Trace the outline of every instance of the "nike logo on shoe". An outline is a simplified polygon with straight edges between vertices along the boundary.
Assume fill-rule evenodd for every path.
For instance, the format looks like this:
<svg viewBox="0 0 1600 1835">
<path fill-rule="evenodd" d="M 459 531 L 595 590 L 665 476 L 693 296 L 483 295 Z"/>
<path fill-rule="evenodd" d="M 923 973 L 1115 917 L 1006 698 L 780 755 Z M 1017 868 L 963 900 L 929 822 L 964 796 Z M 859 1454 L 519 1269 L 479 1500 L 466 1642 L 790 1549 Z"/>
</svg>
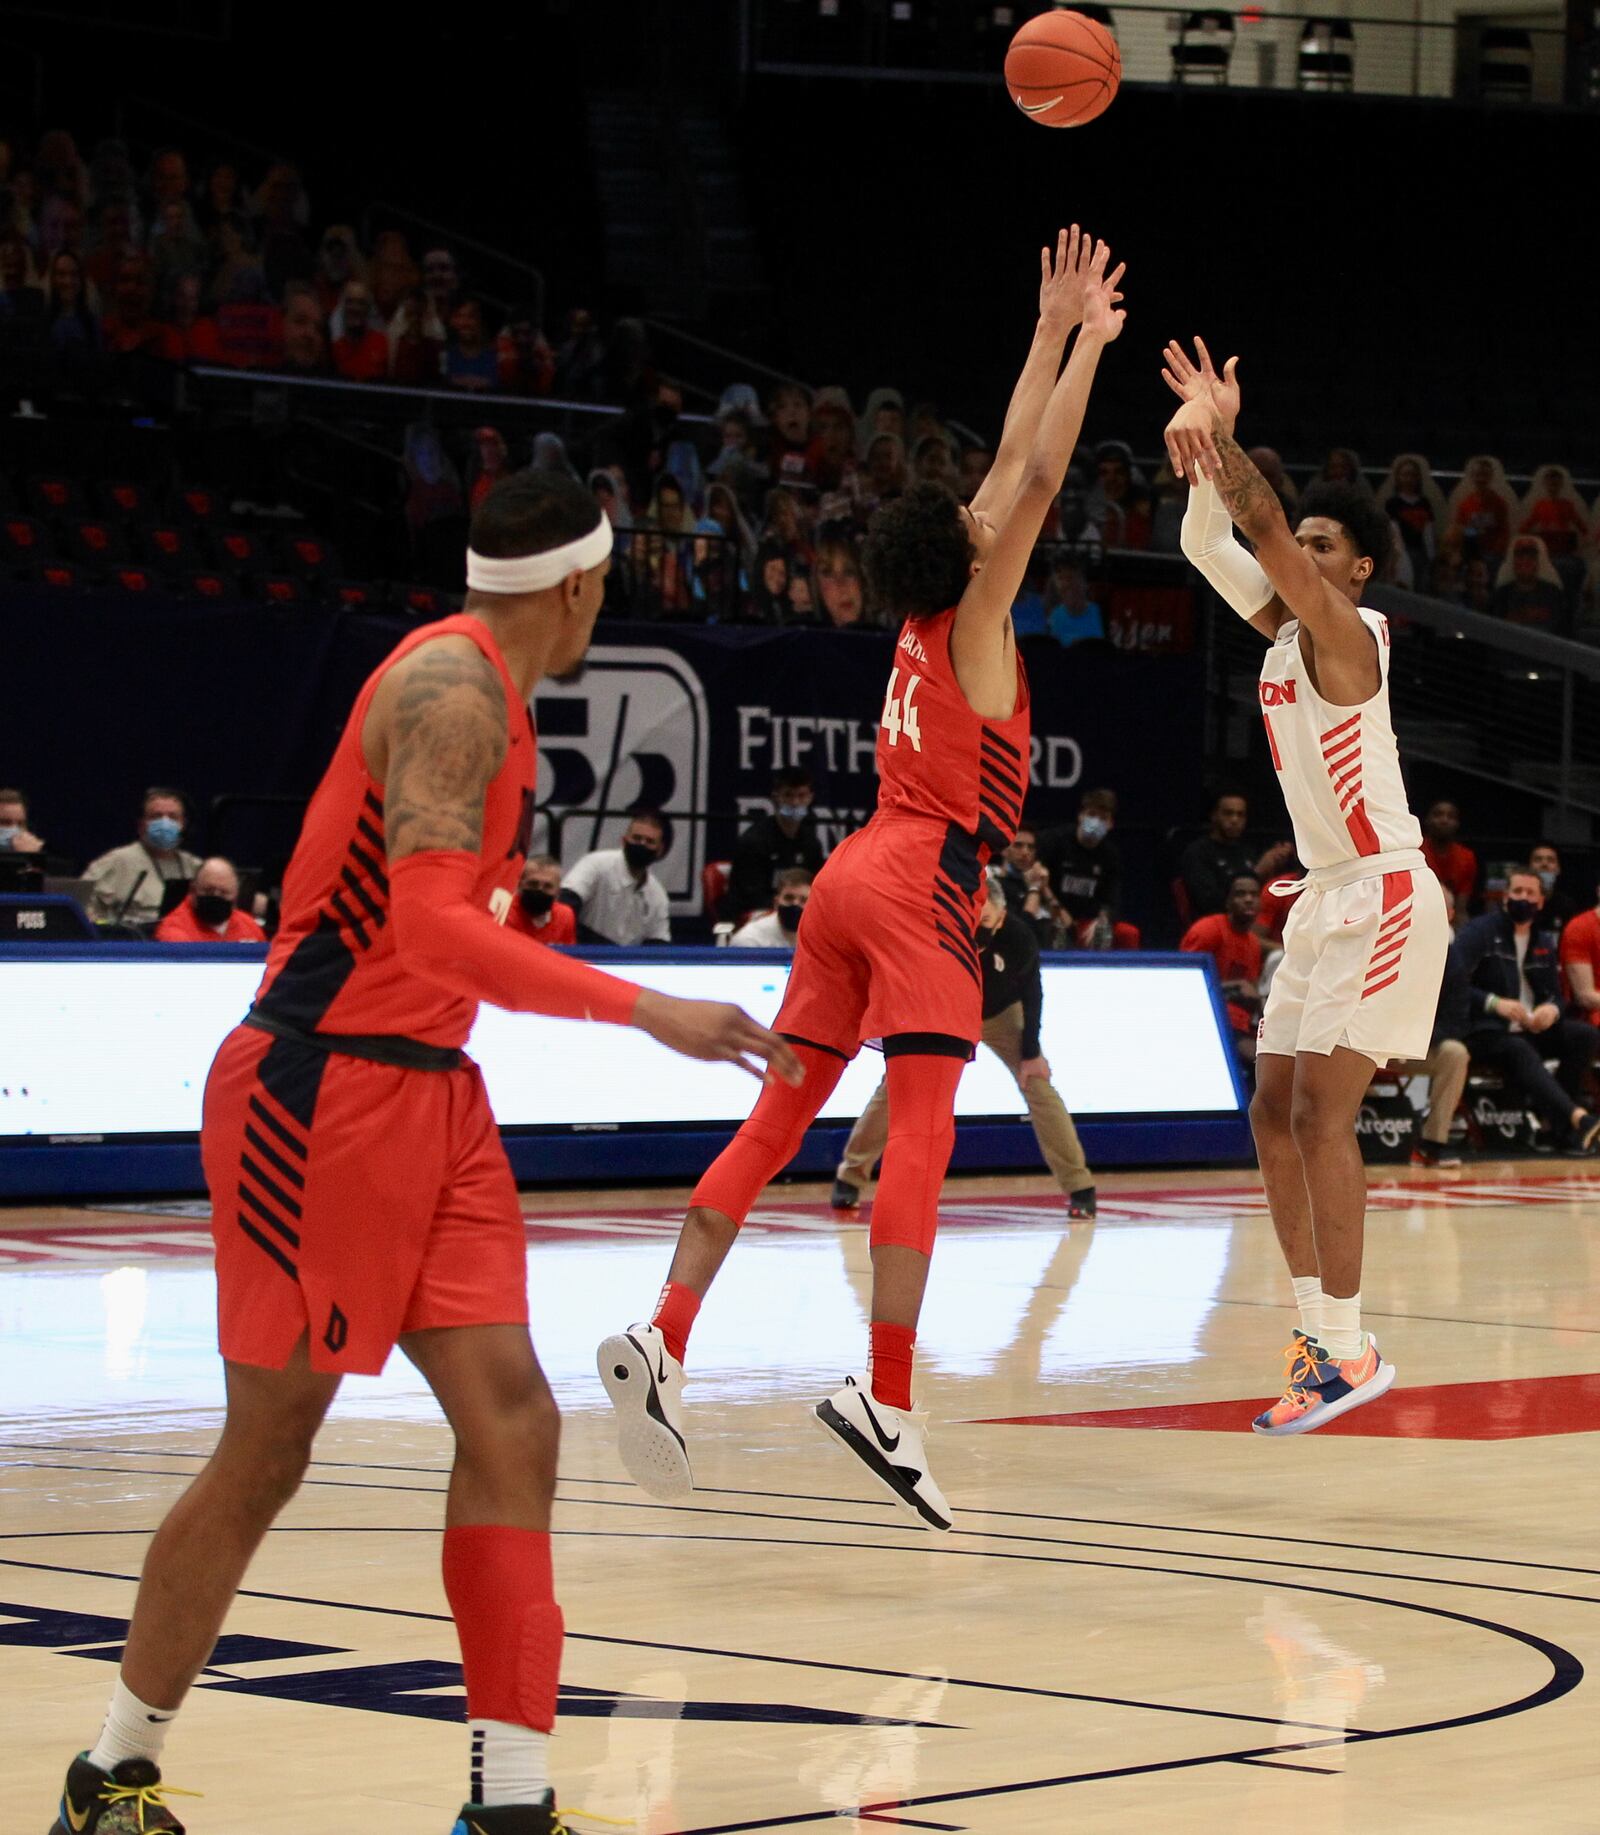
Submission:
<svg viewBox="0 0 1600 1835">
<path fill-rule="evenodd" d="M 64 1796 L 62 1806 L 64 1820 L 75 1835 L 80 1835 L 87 1827 L 92 1805 L 87 1805 L 80 1813 L 72 1804 L 69 1798 Z"/>
<path fill-rule="evenodd" d="M 865 1392 L 861 1392 L 861 1404 L 880 1447 L 886 1452 L 892 1452 L 899 1447 L 901 1436 L 897 1430 L 892 1439 L 886 1436 L 873 1410 Z"/>
<path fill-rule="evenodd" d="M 659 1382 L 663 1384 L 667 1381 L 667 1373 L 665 1367 L 665 1352 L 663 1347 L 658 1353 L 658 1364 L 657 1377 Z"/>
</svg>

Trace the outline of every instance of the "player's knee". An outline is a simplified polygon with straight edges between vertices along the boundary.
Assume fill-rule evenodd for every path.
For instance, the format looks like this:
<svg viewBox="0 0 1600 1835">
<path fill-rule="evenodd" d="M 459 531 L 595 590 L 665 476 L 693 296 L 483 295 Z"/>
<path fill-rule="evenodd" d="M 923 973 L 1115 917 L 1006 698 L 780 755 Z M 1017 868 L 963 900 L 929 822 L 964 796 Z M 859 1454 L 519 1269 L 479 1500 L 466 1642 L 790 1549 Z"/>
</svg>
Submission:
<svg viewBox="0 0 1600 1835">
<path fill-rule="evenodd" d="M 519 1494 L 530 1490 L 547 1497 L 554 1489 L 561 1425 L 559 1409 L 549 1389 L 541 1383 L 510 1401 L 502 1401 L 492 1410 L 456 1423 L 456 1463 L 471 1468 L 476 1480 Z"/>
<path fill-rule="evenodd" d="M 1289 1120 L 1289 1130 L 1295 1146 L 1302 1154 L 1313 1153 L 1334 1141 L 1342 1142 L 1350 1136 L 1350 1118 L 1333 1113 L 1327 1104 L 1312 1094 L 1297 1090 L 1291 1104 Z"/>
<path fill-rule="evenodd" d="M 227 1450 L 233 1454 L 230 1464 L 235 1489 L 247 1514 L 257 1520 L 271 1520 L 277 1516 L 295 1496 L 304 1478 L 312 1456 L 315 1427 L 288 1420 L 266 1432 L 250 1435 L 248 1444 L 237 1438 Z"/>
<path fill-rule="evenodd" d="M 1291 1134 L 1291 1105 L 1287 1094 L 1259 1082 L 1250 1103 L 1249 1116 L 1255 1140 L 1276 1145 L 1288 1140 Z"/>
</svg>

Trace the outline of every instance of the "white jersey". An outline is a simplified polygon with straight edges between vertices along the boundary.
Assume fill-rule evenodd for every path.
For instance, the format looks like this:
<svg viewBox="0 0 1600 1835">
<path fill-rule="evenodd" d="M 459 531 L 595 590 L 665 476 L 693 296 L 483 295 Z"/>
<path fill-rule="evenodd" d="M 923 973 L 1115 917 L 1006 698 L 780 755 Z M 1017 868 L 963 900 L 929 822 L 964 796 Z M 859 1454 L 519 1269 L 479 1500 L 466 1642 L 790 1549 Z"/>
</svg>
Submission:
<svg viewBox="0 0 1600 1835">
<path fill-rule="evenodd" d="M 1336 706 L 1323 701 L 1313 686 L 1300 649 L 1298 619 L 1283 623 L 1262 665 L 1259 691 L 1269 744 L 1292 823 L 1299 858 L 1307 869 L 1329 868 L 1362 857 L 1420 848 L 1422 831 L 1407 802 L 1389 706 L 1390 637 L 1386 617 L 1370 609 L 1357 606 L 1357 613 L 1376 641 L 1381 680 L 1375 694 L 1357 706 Z"/>
</svg>

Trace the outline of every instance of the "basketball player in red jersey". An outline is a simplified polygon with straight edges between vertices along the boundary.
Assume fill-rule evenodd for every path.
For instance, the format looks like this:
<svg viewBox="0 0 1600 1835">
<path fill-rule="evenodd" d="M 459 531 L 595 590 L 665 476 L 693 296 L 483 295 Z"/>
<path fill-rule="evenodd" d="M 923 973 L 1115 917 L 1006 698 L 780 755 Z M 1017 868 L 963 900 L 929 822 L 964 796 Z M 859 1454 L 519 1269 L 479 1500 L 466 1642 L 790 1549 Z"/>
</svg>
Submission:
<svg viewBox="0 0 1600 1835">
<path fill-rule="evenodd" d="M 1337 483 L 1312 487 L 1299 502 L 1292 531 L 1277 496 L 1232 437 L 1241 401 L 1234 358 L 1219 376 L 1199 339 L 1194 362 L 1175 343 L 1167 347 L 1166 381 L 1183 401 L 1165 436 L 1174 470 L 1192 483 L 1181 536 L 1183 551 L 1230 605 L 1269 641 L 1259 685 L 1267 736 L 1307 876 L 1284 930 L 1284 953 L 1260 1021 L 1252 1122 L 1267 1198 L 1299 1308 L 1281 1399 L 1252 1422 L 1256 1432 L 1276 1436 L 1307 1433 L 1385 1394 L 1395 1377 L 1360 1318 L 1366 1181 L 1354 1123 L 1375 1067 L 1427 1054 L 1450 935 L 1441 889 L 1421 850 L 1421 830 L 1409 806 L 1389 706 L 1389 629 L 1382 614 L 1363 605 L 1364 588 L 1390 552 L 1392 526 L 1366 493 Z M 1235 525 L 1251 540 L 1253 554 L 1232 538 Z"/>
<path fill-rule="evenodd" d="M 870 1230 L 873 1282 L 869 1383 L 852 1378 L 813 1411 L 817 1419 L 918 1524 L 947 1531 L 951 1512 L 927 1465 L 924 1415 L 912 1412 L 910 1386 L 914 1339 L 935 1233 L 938 1196 L 953 1144 L 955 1088 L 981 1034 L 981 965 L 975 939 L 984 898 L 984 866 L 1014 838 L 1029 780 L 1029 694 L 1009 615 L 1046 513 L 1063 483 L 1102 351 L 1121 331 L 1120 267 L 1108 274 L 1108 250 L 1073 231 L 1043 253 L 1039 329 L 1013 399 L 994 467 L 967 510 L 939 486 L 918 486 L 874 516 L 863 558 L 879 601 L 903 619 L 876 743 L 880 789 L 875 817 L 836 849 L 815 880 L 777 1026 L 807 1067 L 804 1085 L 786 1092 L 773 1085 L 696 1189 L 653 1320 L 603 1341 L 596 1361 L 618 1414 L 620 1455 L 634 1479 L 657 1496 L 680 1497 L 693 1487 L 678 1405 L 685 1343 L 700 1302 L 760 1192 L 785 1164 L 861 1043 L 881 1041 L 886 1061 L 890 1128 Z M 1067 368 L 1060 370 L 1066 336 L 1082 320 Z"/>
<path fill-rule="evenodd" d="M 541 676 L 572 671 L 587 649 L 609 561 L 611 528 L 581 485 L 550 473 L 521 473 L 494 487 L 472 518 L 465 611 L 408 636 L 365 684 L 309 811 L 285 881 L 284 913 L 251 1014 L 221 1045 L 206 1089 L 201 1146 L 212 1203 L 228 1411 L 217 1451 L 154 1536 L 110 1710 L 98 1743 L 68 1770 L 56 1835 L 181 1830 L 157 1766 L 167 1727 L 210 1654 L 252 1554 L 303 1478 L 315 1434 L 345 1372 L 378 1373 L 396 1342 L 429 1383 L 456 1436 L 444 1535 L 444 1582 L 461 1643 L 472 1744 L 472 1788 L 454 1835 L 558 1835 L 544 1752 L 556 1705 L 563 1618 L 552 1594 L 549 1532 L 559 1418 L 527 1333 L 525 1235 L 517 1194 L 477 1068 L 461 1054 L 479 1003 L 638 1027 L 687 1056 L 802 1075 L 791 1049 L 733 1007 L 669 999 L 560 956 L 502 928 L 525 856 L 537 768 L 528 697 Z"/>
</svg>

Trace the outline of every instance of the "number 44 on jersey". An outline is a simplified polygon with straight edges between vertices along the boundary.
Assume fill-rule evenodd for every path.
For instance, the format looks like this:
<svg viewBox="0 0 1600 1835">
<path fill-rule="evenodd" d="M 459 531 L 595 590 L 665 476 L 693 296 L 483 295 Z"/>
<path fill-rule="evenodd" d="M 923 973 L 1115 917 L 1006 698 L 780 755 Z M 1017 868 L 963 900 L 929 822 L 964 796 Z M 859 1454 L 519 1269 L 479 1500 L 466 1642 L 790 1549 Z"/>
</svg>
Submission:
<svg viewBox="0 0 1600 1835">
<path fill-rule="evenodd" d="M 898 692 L 900 671 L 899 666 L 892 668 L 887 688 L 881 723 L 888 736 L 890 747 L 897 745 L 902 734 L 916 752 L 921 752 L 921 736 L 917 710 L 914 704 L 915 693 L 922 677 L 908 672 L 903 697 Z"/>
</svg>

